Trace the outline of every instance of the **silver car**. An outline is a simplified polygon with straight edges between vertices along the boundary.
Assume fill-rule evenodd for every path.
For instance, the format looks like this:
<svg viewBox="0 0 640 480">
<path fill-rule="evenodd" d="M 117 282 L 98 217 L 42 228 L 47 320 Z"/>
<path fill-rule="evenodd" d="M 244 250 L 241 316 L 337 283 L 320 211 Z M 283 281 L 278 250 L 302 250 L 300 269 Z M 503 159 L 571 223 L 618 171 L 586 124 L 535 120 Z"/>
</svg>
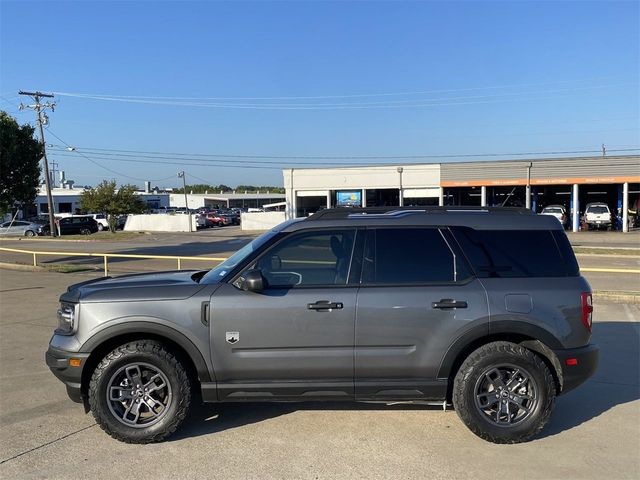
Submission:
<svg viewBox="0 0 640 480">
<path fill-rule="evenodd" d="M 36 223 L 24 221 L 8 221 L 0 224 L 0 235 L 11 236 L 25 236 L 30 237 L 37 236 L 41 229 L 42 225 Z"/>
</svg>

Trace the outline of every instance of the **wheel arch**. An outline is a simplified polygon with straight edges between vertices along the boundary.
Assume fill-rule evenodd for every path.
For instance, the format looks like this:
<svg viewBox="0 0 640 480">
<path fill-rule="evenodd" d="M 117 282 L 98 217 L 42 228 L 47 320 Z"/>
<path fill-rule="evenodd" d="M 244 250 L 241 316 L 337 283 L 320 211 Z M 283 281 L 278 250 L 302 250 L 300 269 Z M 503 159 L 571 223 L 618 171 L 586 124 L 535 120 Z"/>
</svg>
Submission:
<svg viewBox="0 0 640 480">
<path fill-rule="evenodd" d="M 97 333 L 84 343 L 80 350 L 86 352 L 91 352 L 83 368 L 81 380 L 81 391 L 84 398 L 86 398 L 89 383 L 96 366 L 105 355 L 120 345 L 132 341 L 144 339 L 155 340 L 166 345 L 182 360 L 189 375 L 196 382 L 211 382 L 212 378 L 204 358 L 198 348 L 183 334 L 167 326 L 150 322 L 131 322 L 126 324 L 115 325 L 104 329 Z"/>
<path fill-rule="evenodd" d="M 453 380 L 465 359 L 475 350 L 488 343 L 499 341 L 506 341 L 521 345 L 537 354 L 545 363 L 552 373 L 558 394 L 562 391 L 563 385 L 562 367 L 558 358 L 552 349 L 562 347 L 559 341 L 549 332 L 540 327 L 528 323 L 513 321 L 506 321 L 502 322 L 494 322 L 498 325 L 490 325 L 488 332 L 486 326 L 477 327 L 467 332 L 460 337 L 450 346 L 441 363 L 438 373 L 438 378 L 449 379 L 447 395 L 448 402 L 452 399 Z"/>
</svg>

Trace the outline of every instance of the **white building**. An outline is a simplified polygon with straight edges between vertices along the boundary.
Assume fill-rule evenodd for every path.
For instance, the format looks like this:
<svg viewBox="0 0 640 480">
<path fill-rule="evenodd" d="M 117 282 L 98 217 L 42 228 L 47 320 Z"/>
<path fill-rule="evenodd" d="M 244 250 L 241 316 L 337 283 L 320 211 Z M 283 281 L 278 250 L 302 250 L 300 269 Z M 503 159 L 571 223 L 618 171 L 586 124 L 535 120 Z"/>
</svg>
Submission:
<svg viewBox="0 0 640 480">
<path fill-rule="evenodd" d="M 283 170 L 287 207 L 287 218 L 303 217 L 324 208 L 339 207 L 362 207 L 447 205 L 474 206 L 514 206 L 530 208 L 538 214 L 546 205 L 563 205 L 571 215 L 571 225 L 574 232 L 580 229 L 580 217 L 587 204 L 597 202 L 607 203 L 619 220 L 616 227 L 628 230 L 628 214 L 635 214 L 640 204 L 640 156 L 636 155 L 552 158 L 394 165 L 380 165 L 334 168 L 304 168 Z"/>
</svg>

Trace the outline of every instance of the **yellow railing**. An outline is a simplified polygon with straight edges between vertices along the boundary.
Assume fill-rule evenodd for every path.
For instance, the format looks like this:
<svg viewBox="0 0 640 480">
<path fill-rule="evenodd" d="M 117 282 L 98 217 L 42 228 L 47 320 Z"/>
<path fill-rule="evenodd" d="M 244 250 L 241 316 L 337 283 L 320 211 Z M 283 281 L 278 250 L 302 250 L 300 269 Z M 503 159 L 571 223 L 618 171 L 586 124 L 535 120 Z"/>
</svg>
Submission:
<svg viewBox="0 0 640 480">
<path fill-rule="evenodd" d="M 45 251 L 37 251 L 9 248 L 0 247 L 0 251 L 28 254 L 32 255 L 33 267 L 38 266 L 38 256 L 69 256 L 92 257 L 103 257 L 104 276 L 108 276 L 108 258 L 152 259 L 177 260 L 177 269 L 181 270 L 183 260 L 202 261 L 213 261 L 220 262 L 226 260 L 226 257 L 211 257 L 189 256 L 178 256 L 150 255 L 110 253 L 67 252 Z"/>
<path fill-rule="evenodd" d="M 173 260 L 177 261 L 177 269 L 181 270 L 183 260 L 200 261 L 213 261 L 220 262 L 226 260 L 226 257 L 177 256 L 151 255 L 108 253 L 65 252 L 45 251 L 37 251 L 18 249 L 0 247 L 0 251 L 14 252 L 32 255 L 33 266 L 38 266 L 37 259 L 38 255 L 61 256 L 103 257 L 104 275 L 108 276 L 108 258 L 115 258 L 150 259 L 156 259 Z M 580 269 L 581 272 L 615 273 L 636 274 L 640 274 L 640 269 L 611 268 L 585 267 Z M 324 262 L 314 262 L 318 264 Z"/>
</svg>

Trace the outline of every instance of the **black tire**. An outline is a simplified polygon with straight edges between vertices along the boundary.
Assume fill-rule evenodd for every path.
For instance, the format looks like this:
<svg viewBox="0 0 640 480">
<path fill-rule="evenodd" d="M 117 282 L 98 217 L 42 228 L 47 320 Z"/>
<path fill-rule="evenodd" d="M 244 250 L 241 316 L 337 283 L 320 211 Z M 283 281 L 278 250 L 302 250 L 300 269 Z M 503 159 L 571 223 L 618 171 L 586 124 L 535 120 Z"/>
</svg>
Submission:
<svg viewBox="0 0 640 480">
<path fill-rule="evenodd" d="M 90 235 L 91 233 L 91 231 L 90 230 L 86 228 L 83 228 L 78 232 L 82 235 Z"/>
<path fill-rule="evenodd" d="M 25 236 L 28 237 L 32 237 L 36 236 L 36 234 L 35 232 L 31 230 L 28 230 L 25 232 Z"/>
<path fill-rule="evenodd" d="M 533 352 L 517 344 L 501 341 L 483 345 L 468 356 L 461 366 L 455 377 L 453 391 L 453 404 L 459 417 L 474 434 L 492 443 L 507 444 L 524 442 L 540 432 L 548 422 L 555 402 L 556 388 L 553 376 L 542 359 Z M 519 372 L 522 378 L 528 377 L 528 381 L 516 392 L 512 392 L 524 408 L 518 408 L 515 402 L 510 400 L 512 393 L 503 394 L 503 389 L 510 390 L 510 384 L 502 382 L 501 376 L 493 372 L 508 372 L 510 369 Z M 492 374 L 496 377 L 495 382 L 505 386 L 495 387 L 489 379 Z M 490 386 L 488 392 L 482 389 L 488 382 Z M 481 397 L 486 399 L 487 403 L 482 405 Z M 496 402 L 498 407 L 491 408 Z M 527 396 L 533 398 L 523 400 Z"/>
<path fill-rule="evenodd" d="M 186 370 L 178 358 L 165 348 L 161 343 L 151 340 L 138 340 L 118 347 L 103 358 L 94 371 L 89 386 L 89 404 L 93 415 L 102 429 L 115 439 L 128 443 L 144 444 L 162 441 L 175 432 L 185 420 L 191 404 L 191 382 Z M 111 383 L 123 369 L 130 368 L 131 365 L 145 365 L 163 374 L 166 379 L 169 393 L 165 397 L 166 405 L 157 417 L 148 427 L 142 423 L 135 427 L 125 424 L 121 418 L 117 416 L 114 409 L 118 402 L 108 400 L 108 390 L 115 385 Z M 142 406 L 138 406 L 139 413 Z M 145 407 L 148 413 L 149 408 Z"/>
</svg>

